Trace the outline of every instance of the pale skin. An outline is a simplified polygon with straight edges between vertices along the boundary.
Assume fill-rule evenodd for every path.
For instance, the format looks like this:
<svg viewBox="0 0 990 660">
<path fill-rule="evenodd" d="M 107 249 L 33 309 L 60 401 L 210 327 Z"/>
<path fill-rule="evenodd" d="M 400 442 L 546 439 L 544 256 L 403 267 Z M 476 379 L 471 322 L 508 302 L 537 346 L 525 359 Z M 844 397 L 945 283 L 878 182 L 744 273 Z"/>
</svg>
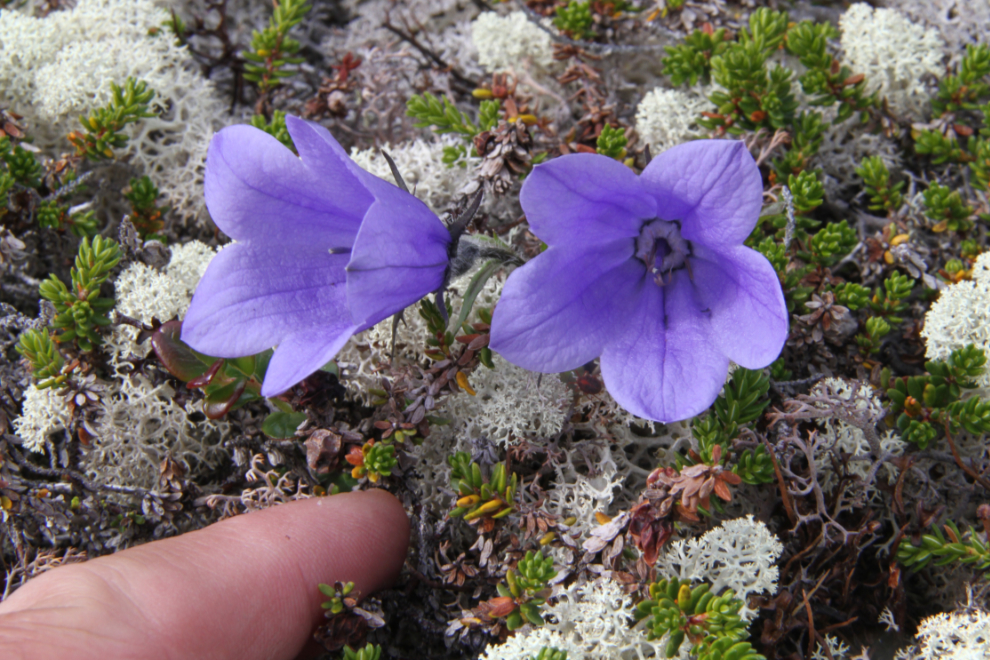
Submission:
<svg viewBox="0 0 990 660">
<path fill-rule="evenodd" d="M 311 634 L 323 619 L 321 604 L 325 599 L 316 584 L 352 581 L 362 595 L 387 586 L 397 577 L 405 558 L 409 535 L 409 522 L 399 502 L 385 491 L 375 490 L 299 501 L 222 521 L 204 529 L 47 572 L 32 580 L 0 604 L 0 657 L 5 660 L 94 659 L 292 660 L 312 649 Z"/>
</svg>

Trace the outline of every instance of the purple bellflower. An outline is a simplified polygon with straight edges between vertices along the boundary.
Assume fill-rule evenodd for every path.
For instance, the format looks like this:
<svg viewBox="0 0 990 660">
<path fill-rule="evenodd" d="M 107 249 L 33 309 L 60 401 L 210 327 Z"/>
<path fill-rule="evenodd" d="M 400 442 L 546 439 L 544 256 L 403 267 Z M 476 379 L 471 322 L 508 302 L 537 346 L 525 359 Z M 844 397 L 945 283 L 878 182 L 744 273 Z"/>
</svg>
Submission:
<svg viewBox="0 0 990 660">
<path fill-rule="evenodd" d="M 778 277 L 765 257 L 742 244 L 756 226 L 761 207 L 763 186 L 759 169 L 741 141 L 699 140 L 675 147 L 654 158 L 639 177 L 616 160 L 594 154 L 567 155 L 537 166 L 527 178 L 519 195 L 531 229 L 549 248 L 509 276 L 493 318 L 490 347 L 514 364 L 539 372 L 562 372 L 576 368 L 600 356 L 604 383 L 619 405 L 641 417 L 666 423 L 688 418 L 709 408 L 724 384 L 730 359 L 749 369 L 762 368 L 776 359 L 788 335 L 788 315 Z"/>
<path fill-rule="evenodd" d="M 182 340 L 198 351 L 217 357 L 245 357 L 276 346 L 260 392 L 267 397 L 279 394 L 327 364 L 353 334 L 370 327 L 445 285 L 450 248 L 456 241 L 438 217 L 413 195 L 359 168 L 325 128 L 294 117 L 286 117 L 286 124 L 299 156 L 262 130 L 244 125 L 227 127 L 214 136 L 208 151 L 205 179 L 205 199 L 211 216 L 221 230 L 236 242 L 223 248 L 211 262 L 197 288 L 182 327 Z"/>
</svg>

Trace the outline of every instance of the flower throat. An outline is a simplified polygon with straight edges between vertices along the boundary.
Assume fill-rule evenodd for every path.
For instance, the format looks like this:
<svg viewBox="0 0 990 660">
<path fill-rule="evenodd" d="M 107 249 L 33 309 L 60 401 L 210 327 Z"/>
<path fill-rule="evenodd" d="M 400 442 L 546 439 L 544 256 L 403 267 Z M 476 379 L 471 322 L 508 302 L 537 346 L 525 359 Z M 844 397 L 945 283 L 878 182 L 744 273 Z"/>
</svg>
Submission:
<svg viewBox="0 0 990 660">
<path fill-rule="evenodd" d="M 691 253 L 691 244 L 683 239 L 679 222 L 655 219 L 646 222 L 636 240 L 636 258 L 642 261 L 658 286 L 662 286 L 670 280 L 669 275 L 675 271 L 688 266 L 687 258 Z"/>
</svg>

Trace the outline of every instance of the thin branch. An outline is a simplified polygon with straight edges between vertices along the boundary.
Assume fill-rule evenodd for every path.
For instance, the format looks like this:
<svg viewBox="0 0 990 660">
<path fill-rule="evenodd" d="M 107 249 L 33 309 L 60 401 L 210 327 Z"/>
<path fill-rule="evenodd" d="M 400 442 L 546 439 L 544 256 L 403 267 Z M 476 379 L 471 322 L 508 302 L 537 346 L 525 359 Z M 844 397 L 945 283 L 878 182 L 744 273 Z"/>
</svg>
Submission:
<svg viewBox="0 0 990 660">
<path fill-rule="evenodd" d="M 151 492 L 143 488 L 96 484 L 89 481 L 80 473 L 69 468 L 54 469 L 41 467 L 30 462 L 12 446 L 8 445 L 9 454 L 21 468 L 45 477 L 64 479 L 70 479 L 76 482 L 85 489 L 94 492 L 112 492 L 130 495 L 144 499 Z"/>
<path fill-rule="evenodd" d="M 944 420 L 946 438 L 948 442 L 954 459 L 957 465 L 968 475 L 981 485 L 985 489 L 990 491 L 990 483 L 983 479 L 972 467 L 965 464 L 959 454 L 949 429 L 948 421 Z"/>
<path fill-rule="evenodd" d="M 438 68 L 450 74 L 451 77 L 463 86 L 470 90 L 477 88 L 479 83 L 466 77 L 458 72 L 453 66 L 449 65 L 433 51 L 420 43 L 412 34 L 407 33 L 395 26 L 391 24 L 390 17 L 386 14 L 386 19 L 382 26 L 383 27 L 411 45 L 415 48 Z"/>
</svg>

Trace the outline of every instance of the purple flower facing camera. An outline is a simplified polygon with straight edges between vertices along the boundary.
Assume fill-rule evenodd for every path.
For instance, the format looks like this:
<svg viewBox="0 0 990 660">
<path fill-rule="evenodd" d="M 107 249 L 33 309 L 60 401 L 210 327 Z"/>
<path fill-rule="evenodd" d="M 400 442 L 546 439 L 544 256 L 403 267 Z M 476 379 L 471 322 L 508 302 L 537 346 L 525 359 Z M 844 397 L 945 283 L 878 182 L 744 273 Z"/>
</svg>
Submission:
<svg viewBox="0 0 990 660">
<path fill-rule="evenodd" d="M 183 323 L 182 340 L 198 351 L 217 357 L 237 357 L 255 354 L 275 346 L 261 392 L 268 397 L 283 392 L 330 361 L 354 333 L 370 327 L 443 286 L 447 272 L 452 234 L 427 206 L 411 194 L 359 168 L 325 128 L 288 116 L 287 127 L 299 156 L 262 130 L 243 125 L 226 128 L 214 136 L 208 151 L 205 181 L 206 204 L 217 226 L 235 241 L 214 257 L 198 287 Z"/>
<path fill-rule="evenodd" d="M 665 422 L 689 418 L 709 408 L 724 384 L 730 359 L 748 369 L 767 367 L 779 354 L 788 334 L 788 315 L 778 277 L 765 257 L 741 244 L 755 228 L 762 204 L 762 183 L 759 169 L 741 141 L 701 140 L 677 146 L 654 158 L 639 177 L 616 160 L 593 154 L 566 155 L 536 167 L 523 184 L 520 198 L 531 229 L 549 248 L 510 276 L 494 313 L 490 347 L 520 367 L 545 373 L 572 370 L 600 356 L 605 386 L 620 405 L 640 417 Z"/>
</svg>

